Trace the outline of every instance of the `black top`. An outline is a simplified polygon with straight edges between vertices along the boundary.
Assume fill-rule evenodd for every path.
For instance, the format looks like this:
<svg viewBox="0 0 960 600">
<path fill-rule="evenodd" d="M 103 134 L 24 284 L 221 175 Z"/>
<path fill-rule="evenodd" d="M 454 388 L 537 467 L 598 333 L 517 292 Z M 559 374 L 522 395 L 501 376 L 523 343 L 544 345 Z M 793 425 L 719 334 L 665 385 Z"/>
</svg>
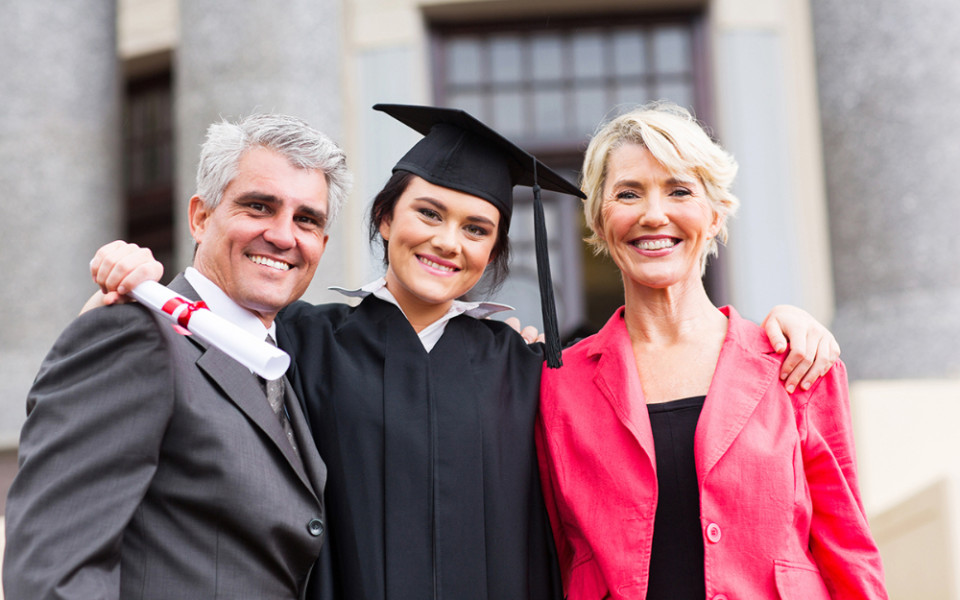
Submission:
<svg viewBox="0 0 960 600">
<path fill-rule="evenodd" d="M 699 492 L 694 455 L 694 436 L 705 398 L 701 396 L 647 405 L 655 446 L 658 492 L 649 576 L 648 600 L 667 599 L 671 600 L 702 599 L 706 596 L 704 576 L 704 551 L 700 520 Z"/>
<path fill-rule="evenodd" d="M 294 356 L 290 377 L 307 406 L 314 437 L 329 472 L 325 494 L 329 527 L 323 565 L 315 575 L 322 588 L 314 598 L 356 600 L 418 600 L 555 599 L 561 596 L 557 564 L 539 481 L 533 431 L 538 406 L 542 345 L 529 346 L 503 322 L 460 316 L 449 321 L 442 337 L 428 354 L 414 330 L 396 306 L 370 295 L 359 306 L 294 304 L 281 313 L 280 345 Z"/>
</svg>

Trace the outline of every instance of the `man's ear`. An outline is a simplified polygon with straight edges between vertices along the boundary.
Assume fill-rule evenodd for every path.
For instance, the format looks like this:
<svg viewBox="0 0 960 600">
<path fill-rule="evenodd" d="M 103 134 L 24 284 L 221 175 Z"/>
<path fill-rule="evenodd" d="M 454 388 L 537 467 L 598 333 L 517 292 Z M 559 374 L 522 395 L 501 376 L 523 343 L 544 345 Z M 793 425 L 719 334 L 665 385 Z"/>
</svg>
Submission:
<svg viewBox="0 0 960 600">
<path fill-rule="evenodd" d="M 205 232 L 206 222 L 212 212 L 205 203 L 199 196 L 195 195 L 190 199 L 188 212 L 190 231 L 196 243 L 200 243 Z"/>
</svg>

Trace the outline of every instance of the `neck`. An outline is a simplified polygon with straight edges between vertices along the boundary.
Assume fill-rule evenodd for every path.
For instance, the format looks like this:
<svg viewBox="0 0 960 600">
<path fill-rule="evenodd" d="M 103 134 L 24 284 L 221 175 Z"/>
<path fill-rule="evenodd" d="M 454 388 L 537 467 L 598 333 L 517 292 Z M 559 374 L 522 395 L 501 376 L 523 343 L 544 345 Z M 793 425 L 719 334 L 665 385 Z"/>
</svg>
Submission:
<svg viewBox="0 0 960 600">
<path fill-rule="evenodd" d="M 625 281 L 625 321 L 633 343 L 656 345 L 671 345 L 700 339 L 714 328 L 725 331 L 726 319 L 712 303 L 706 293 L 701 280 L 696 279 L 664 288 L 653 288 Z"/>
<path fill-rule="evenodd" d="M 453 304 L 453 299 L 438 303 L 426 301 L 412 294 L 389 273 L 385 277 L 387 290 L 391 293 L 413 329 L 418 333 L 444 316 Z"/>
</svg>

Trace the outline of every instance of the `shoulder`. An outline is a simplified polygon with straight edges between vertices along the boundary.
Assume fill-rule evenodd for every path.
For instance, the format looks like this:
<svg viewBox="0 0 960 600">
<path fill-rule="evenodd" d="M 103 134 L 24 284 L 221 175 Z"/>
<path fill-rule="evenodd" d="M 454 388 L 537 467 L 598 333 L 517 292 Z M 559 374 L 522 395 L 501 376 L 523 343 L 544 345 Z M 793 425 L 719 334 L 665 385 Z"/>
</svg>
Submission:
<svg viewBox="0 0 960 600">
<path fill-rule="evenodd" d="M 629 347 L 629 336 L 622 318 L 623 306 L 613 313 L 604 326 L 596 333 L 581 339 L 576 343 L 564 349 L 562 356 L 563 366 L 559 369 L 544 369 L 544 379 L 560 382 L 581 379 L 585 373 L 593 372 L 604 354 L 620 354 L 627 351 Z"/>
<path fill-rule="evenodd" d="M 466 336 L 475 354 L 488 353 L 514 357 L 521 357 L 538 365 L 543 361 L 543 343 L 528 344 L 519 333 L 503 321 L 492 319 L 480 319 L 464 315 L 452 319 L 447 325 L 448 328 L 456 328 Z"/>
<path fill-rule="evenodd" d="M 603 346 L 601 332 L 585 338 L 564 350 L 562 356 L 562 366 L 556 370 L 544 366 L 542 370 L 540 396 L 541 414 L 544 422 L 552 422 L 563 415 L 577 415 L 588 406 L 592 405 L 592 399 L 598 392 L 596 381 L 604 352 L 611 352 L 615 350 Z M 621 361 L 617 360 L 610 364 L 618 365 Z M 611 375 L 617 378 L 618 372 Z"/>
<path fill-rule="evenodd" d="M 59 398 L 74 401 L 92 394 L 90 390 L 96 389 L 101 401 L 109 389 L 117 390 L 116 397 L 123 397 L 135 385 L 141 387 L 155 384 L 161 388 L 170 375 L 173 357 L 182 353 L 170 351 L 173 344 L 190 344 L 180 338 L 184 337 L 174 331 L 172 325 L 138 303 L 99 308 L 84 314 L 73 321 L 59 337 L 42 362 L 28 398 L 28 411 L 42 398 Z"/>
<path fill-rule="evenodd" d="M 338 303 L 312 304 L 304 301 L 296 301 L 281 310 L 278 317 L 282 323 L 289 324 L 307 322 L 322 323 L 326 322 L 335 323 L 343 318 L 353 309 L 349 305 Z"/>
<path fill-rule="evenodd" d="M 764 329 L 759 325 L 742 317 L 732 306 L 724 306 L 719 310 L 728 317 L 728 331 L 727 338 L 748 351 L 764 354 L 776 354 Z"/>
<path fill-rule="evenodd" d="M 105 352 L 118 345 L 129 344 L 137 346 L 159 343 L 163 336 L 163 318 L 155 315 L 147 308 L 137 303 L 124 304 L 97 308 L 81 315 L 72 321 L 60 335 L 51 352 L 69 348 L 97 345 Z"/>
<path fill-rule="evenodd" d="M 342 323 L 354 309 L 348 305 L 340 303 L 314 304 L 302 301 L 298 301 L 289 305 L 279 312 L 276 320 L 278 331 L 278 342 L 281 347 L 289 352 L 295 352 L 300 348 L 306 346 L 312 346 L 321 340 L 329 337 L 328 332 Z"/>
</svg>

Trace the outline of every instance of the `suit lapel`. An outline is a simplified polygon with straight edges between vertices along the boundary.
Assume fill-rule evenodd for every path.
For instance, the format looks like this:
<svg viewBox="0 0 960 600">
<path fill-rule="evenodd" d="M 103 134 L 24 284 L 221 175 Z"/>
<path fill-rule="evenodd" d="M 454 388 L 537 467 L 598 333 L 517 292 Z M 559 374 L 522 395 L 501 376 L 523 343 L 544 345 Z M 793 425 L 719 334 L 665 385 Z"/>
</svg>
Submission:
<svg viewBox="0 0 960 600">
<path fill-rule="evenodd" d="M 778 362 L 746 338 L 746 325 L 733 308 L 723 308 L 729 317 L 728 331 L 721 350 L 717 365 L 695 434 L 695 454 L 698 477 L 701 485 L 705 476 L 727 451 L 744 427 L 772 382 L 777 380 Z"/>
<path fill-rule="evenodd" d="M 288 380 L 284 377 L 286 406 L 290 417 L 292 427 L 300 448 L 300 461 L 294 464 L 302 464 L 317 496 L 322 497 L 326 479 L 326 467 L 321 458 L 315 444 L 308 422 L 302 409 L 302 405 Z"/>
<path fill-rule="evenodd" d="M 599 355 L 594 376 L 594 383 L 610 404 L 618 418 L 637 440 L 650 461 L 655 466 L 654 442 L 645 400 L 642 390 L 630 339 L 619 309 L 597 335 L 591 353 Z"/>
<path fill-rule="evenodd" d="M 313 485 L 305 470 L 303 463 L 297 456 L 287 439 L 279 420 L 269 405 L 257 376 L 248 369 L 218 349 L 210 346 L 193 335 L 185 337 L 200 348 L 203 352 L 196 362 L 199 368 L 213 380 L 235 406 L 245 414 L 271 441 L 283 455 L 299 478 L 308 489 L 315 490 L 317 496 L 322 495 L 322 486 L 318 488 Z M 181 272 L 169 285 L 172 290 L 191 300 L 198 300 L 199 296 Z M 315 446 L 309 431 L 305 433 L 295 427 L 294 431 L 299 440 L 305 440 L 311 453 L 315 453 Z M 285 381 L 287 397 L 295 397 L 289 382 Z M 299 418 L 294 421 L 304 428 L 302 412 L 298 411 Z M 314 464 L 312 475 L 317 476 L 317 465 Z M 289 401 L 288 406 L 298 404 Z"/>
</svg>

